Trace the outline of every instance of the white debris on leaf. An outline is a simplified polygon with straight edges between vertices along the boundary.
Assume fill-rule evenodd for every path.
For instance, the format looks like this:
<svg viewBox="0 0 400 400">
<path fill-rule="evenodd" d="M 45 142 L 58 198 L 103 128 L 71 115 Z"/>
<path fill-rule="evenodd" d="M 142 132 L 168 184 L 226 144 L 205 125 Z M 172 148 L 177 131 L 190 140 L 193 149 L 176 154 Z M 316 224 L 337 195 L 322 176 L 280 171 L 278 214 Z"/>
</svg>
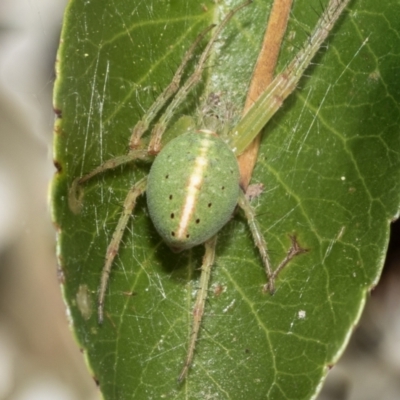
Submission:
<svg viewBox="0 0 400 400">
<path fill-rule="evenodd" d="M 306 311 L 304 310 L 299 310 L 298 313 L 298 318 L 300 319 L 304 319 L 306 316 Z"/>
<path fill-rule="evenodd" d="M 251 200 L 261 195 L 264 189 L 264 184 L 260 183 L 256 183 L 258 184 L 252 184 L 247 188 L 246 193 L 245 195 L 248 201 L 253 201 Z"/>
</svg>

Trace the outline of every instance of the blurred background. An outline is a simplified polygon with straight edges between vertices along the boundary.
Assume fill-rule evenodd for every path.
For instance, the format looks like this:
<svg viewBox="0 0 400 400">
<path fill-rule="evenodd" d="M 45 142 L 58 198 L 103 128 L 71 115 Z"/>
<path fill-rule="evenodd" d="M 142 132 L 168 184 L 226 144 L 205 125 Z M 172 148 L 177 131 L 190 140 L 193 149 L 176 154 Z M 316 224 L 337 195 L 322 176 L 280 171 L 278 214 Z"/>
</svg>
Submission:
<svg viewBox="0 0 400 400">
<path fill-rule="evenodd" d="M 51 147 L 54 116 L 51 99 L 54 80 L 54 63 L 66 0 L 0 0 L 0 399 L 25 400 L 46 400 L 99 399 L 99 393 L 85 366 L 83 358 L 69 329 L 57 277 L 55 250 L 55 232 L 50 219 L 47 196 L 49 183 L 55 170 L 52 162 Z"/>
<path fill-rule="evenodd" d="M 0 399 L 25 400 L 42 400 L 99 399 L 100 395 L 85 365 L 83 357 L 70 332 L 57 278 L 55 250 L 55 233 L 49 215 L 47 195 L 49 183 L 55 170 L 51 154 L 52 130 L 54 119 L 51 97 L 54 80 L 54 63 L 66 0 L 0 0 Z M 318 400 L 394 400 L 400 398 L 400 311 L 399 226 L 394 225 L 389 256 L 381 282 L 370 296 L 361 323 L 357 326 L 348 348 L 341 360 L 330 372 Z"/>
</svg>

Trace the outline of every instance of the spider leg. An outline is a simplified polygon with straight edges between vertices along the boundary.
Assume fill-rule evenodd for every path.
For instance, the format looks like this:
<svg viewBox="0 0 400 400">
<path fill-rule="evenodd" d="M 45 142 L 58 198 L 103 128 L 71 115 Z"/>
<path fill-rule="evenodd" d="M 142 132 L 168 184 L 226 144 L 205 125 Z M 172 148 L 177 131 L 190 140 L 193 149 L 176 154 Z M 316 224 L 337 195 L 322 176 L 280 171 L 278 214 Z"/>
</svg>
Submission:
<svg viewBox="0 0 400 400">
<path fill-rule="evenodd" d="M 205 252 L 202 263 L 200 281 L 200 285 L 193 310 L 193 322 L 187 354 L 183 368 L 178 378 L 178 382 L 182 382 L 186 377 L 193 360 L 195 348 L 199 333 L 205 306 L 205 303 L 208 293 L 209 282 L 211 273 L 211 269 L 214 263 L 215 255 L 215 251 L 217 239 L 217 235 L 216 235 L 205 243 Z"/>
<path fill-rule="evenodd" d="M 147 176 L 136 183 L 129 191 L 123 205 L 123 210 L 109 245 L 107 249 L 105 263 L 102 271 L 100 289 L 99 287 L 98 306 L 98 321 L 100 325 L 103 322 L 104 308 L 104 301 L 109 278 L 113 261 L 118 252 L 124 231 L 135 206 L 138 197 L 146 191 Z"/>
<path fill-rule="evenodd" d="M 230 11 L 216 28 L 210 40 L 202 53 L 193 73 L 179 90 L 151 132 L 151 138 L 148 149 L 150 154 L 156 154 L 160 151 L 162 135 L 164 133 L 169 122 L 174 115 L 176 110 L 182 103 L 185 99 L 187 95 L 200 80 L 205 67 L 206 62 L 214 43 L 225 26 L 234 15 L 236 13 L 243 8 L 251 3 L 254 0 L 247 0 L 234 9 Z"/>
<path fill-rule="evenodd" d="M 241 190 L 238 203 L 244 212 L 254 241 L 259 250 L 268 280 L 270 291 L 273 292 L 274 290 L 274 277 L 273 272 L 271 264 L 268 253 L 267 245 L 265 240 L 260 226 L 256 218 L 256 215 L 254 209 L 242 191 Z"/>
<path fill-rule="evenodd" d="M 315 55 L 319 50 L 350 0 L 329 0 L 328 4 L 311 35 L 297 54 L 281 73 L 277 75 L 244 116 L 228 135 L 230 138 L 230 145 L 236 155 L 242 154 L 245 150 L 282 105 L 284 101 L 296 88 L 306 69 L 310 64 Z"/>
<path fill-rule="evenodd" d="M 276 277 L 277 277 L 279 273 L 291 260 L 293 258 L 297 255 L 304 253 L 308 251 L 308 249 L 305 249 L 301 248 L 297 241 L 295 236 L 293 235 L 289 235 L 291 241 L 291 245 L 285 257 L 281 262 L 275 269 L 273 272 L 271 279 L 264 287 L 264 291 L 268 291 L 273 292 L 271 288 L 270 284 L 271 280 L 273 283 Z"/>
<path fill-rule="evenodd" d="M 307 250 L 300 247 L 294 236 L 290 236 L 292 244 L 285 257 L 275 270 L 273 270 L 268 253 L 267 245 L 260 226 L 256 218 L 255 212 L 245 194 L 241 190 L 238 204 L 244 211 L 254 242 L 259 250 L 268 280 L 267 284 L 264 286 L 264 290 L 273 294 L 275 290 L 275 280 L 280 271 L 289 263 L 291 259 L 298 255 L 307 251 Z"/>
<path fill-rule="evenodd" d="M 68 198 L 70 209 L 75 213 L 79 213 L 82 207 L 82 197 L 83 193 L 80 189 L 83 184 L 95 176 L 108 170 L 113 169 L 119 166 L 138 159 L 143 160 L 149 159 L 148 155 L 147 150 L 134 150 L 125 155 L 119 156 L 108 160 L 85 175 L 77 178 L 73 181 L 69 190 L 69 198 Z"/>
<path fill-rule="evenodd" d="M 157 98 L 151 106 L 146 112 L 141 120 L 137 123 L 133 129 L 129 144 L 129 149 L 134 149 L 139 146 L 141 137 L 148 128 L 150 124 L 160 110 L 165 104 L 178 90 L 183 73 L 188 63 L 194 54 L 195 49 L 204 37 L 215 25 L 213 24 L 209 26 L 199 34 L 194 42 L 186 52 L 180 65 L 175 73 L 171 82 Z"/>
</svg>

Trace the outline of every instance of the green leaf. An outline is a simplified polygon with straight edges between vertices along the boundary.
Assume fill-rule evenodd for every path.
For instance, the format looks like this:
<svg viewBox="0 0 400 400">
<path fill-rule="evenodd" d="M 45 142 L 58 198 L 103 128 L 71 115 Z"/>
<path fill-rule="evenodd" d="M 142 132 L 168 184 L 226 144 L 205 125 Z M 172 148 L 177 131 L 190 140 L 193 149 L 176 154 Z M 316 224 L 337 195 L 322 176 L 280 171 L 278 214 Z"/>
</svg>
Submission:
<svg viewBox="0 0 400 400">
<path fill-rule="evenodd" d="M 105 253 L 121 211 L 121 205 L 129 187 L 147 173 L 149 165 L 137 163 L 102 174 L 85 185 L 84 209 L 76 216 L 68 207 L 68 189 L 72 181 L 114 155 L 126 154 L 131 128 L 169 81 L 186 50 L 200 31 L 229 11 L 234 6 L 206 1 L 201 5 L 195 0 L 154 1 L 99 0 L 88 2 L 71 0 L 66 11 L 57 67 L 55 106 L 59 116 L 55 128 L 54 155 L 58 169 L 52 185 L 53 218 L 58 228 L 58 250 L 64 293 L 77 339 L 106 399 L 148 399 L 152 398 L 309 399 L 316 394 L 327 371 L 339 358 L 363 309 L 369 290 L 377 283 L 387 249 L 390 221 L 398 216 L 400 187 L 399 149 L 400 81 L 397 77 L 400 41 L 398 33 L 400 6 L 396 1 L 353 0 L 295 91 L 266 128 L 253 181 L 265 184 L 265 192 L 254 202 L 269 248 L 274 266 L 278 264 L 290 246 L 289 234 L 295 234 L 301 246 L 310 250 L 292 261 L 279 276 L 274 297 L 262 291 L 266 278 L 243 215 L 238 212 L 219 235 L 217 253 L 207 305 L 193 365 L 186 382 L 179 386 L 176 379 L 183 365 L 190 332 L 192 310 L 204 248 L 173 254 L 161 241 L 147 215 L 145 198 L 141 199 L 130 222 L 112 272 L 105 307 L 105 324 L 97 325 L 97 294 Z M 219 92 L 222 99 L 240 111 L 265 28 L 270 2 L 257 0 L 235 17 L 224 31 L 209 65 L 203 84 L 193 92 L 177 116 L 196 113 L 197 100 L 208 91 Z M 279 63 L 279 71 L 293 57 L 322 14 L 321 0 L 296 0 Z"/>
</svg>

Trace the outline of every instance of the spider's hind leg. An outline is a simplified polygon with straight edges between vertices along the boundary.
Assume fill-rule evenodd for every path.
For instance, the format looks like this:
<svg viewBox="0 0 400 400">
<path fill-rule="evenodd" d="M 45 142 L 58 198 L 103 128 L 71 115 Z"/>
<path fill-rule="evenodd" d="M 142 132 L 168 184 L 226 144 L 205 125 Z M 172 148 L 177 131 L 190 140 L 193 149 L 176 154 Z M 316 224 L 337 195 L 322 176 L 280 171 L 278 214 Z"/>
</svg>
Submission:
<svg viewBox="0 0 400 400">
<path fill-rule="evenodd" d="M 266 242 L 260 226 L 256 218 L 256 214 L 248 199 L 241 190 L 238 204 L 243 209 L 254 241 L 259 250 L 268 280 L 267 284 L 264 286 L 264 290 L 273 294 L 275 290 L 275 280 L 280 271 L 297 255 L 301 254 L 307 251 L 307 250 L 300 247 L 295 237 L 296 236 L 290 236 L 291 242 L 291 246 L 282 262 L 274 269 L 273 269 L 270 261 Z"/>
<path fill-rule="evenodd" d="M 129 191 L 125 199 L 123 206 L 123 210 L 117 225 L 107 249 L 105 263 L 102 271 L 100 289 L 99 287 L 98 306 L 98 321 L 101 325 L 103 321 L 104 309 L 104 303 L 106 291 L 113 262 L 115 257 L 118 253 L 119 248 L 125 228 L 134 209 L 138 197 L 145 192 L 147 183 L 147 176 L 136 183 Z"/>
<path fill-rule="evenodd" d="M 201 268 L 200 285 L 197 294 L 195 304 L 193 310 L 193 320 L 189 344 L 186 357 L 183 368 L 178 378 L 178 382 L 182 382 L 186 377 L 193 360 L 195 348 L 199 333 L 208 292 L 209 282 L 211 274 L 211 270 L 214 263 L 217 238 L 217 234 L 214 237 L 208 240 L 205 244 L 205 252 Z"/>
</svg>

